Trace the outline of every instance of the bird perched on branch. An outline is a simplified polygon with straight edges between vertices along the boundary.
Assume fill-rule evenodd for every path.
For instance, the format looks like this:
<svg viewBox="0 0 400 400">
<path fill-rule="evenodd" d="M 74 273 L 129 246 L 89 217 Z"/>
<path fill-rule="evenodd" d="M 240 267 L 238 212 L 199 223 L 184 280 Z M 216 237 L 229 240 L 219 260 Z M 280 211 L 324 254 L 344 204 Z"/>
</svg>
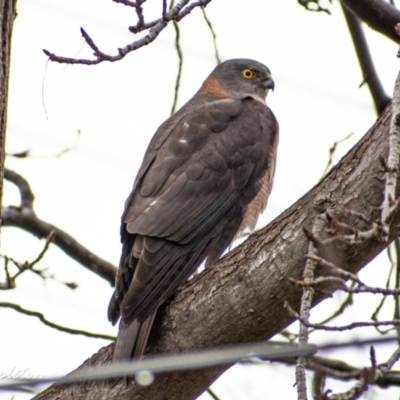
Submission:
<svg viewBox="0 0 400 400">
<path fill-rule="evenodd" d="M 206 267 L 218 259 L 236 236 L 246 228 L 254 229 L 259 214 L 265 209 L 272 186 L 274 173 L 278 140 L 278 123 L 265 101 L 268 91 L 275 88 L 270 71 L 265 65 L 251 59 L 233 59 L 219 64 L 206 79 L 197 93 L 179 110 L 160 126 L 152 139 L 146 152 L 131 193 L 126 201 L 121 228 L 122 253 L 116 279 L 116 288 L 109 305 L 108 314 L 109 320 L 114 324 L 122 317 L 114 352 L 114 360 L 137 358 L 143 354 L 158 307 L 170 297 L 195 271 L 206 258 Z"/>
</svg>

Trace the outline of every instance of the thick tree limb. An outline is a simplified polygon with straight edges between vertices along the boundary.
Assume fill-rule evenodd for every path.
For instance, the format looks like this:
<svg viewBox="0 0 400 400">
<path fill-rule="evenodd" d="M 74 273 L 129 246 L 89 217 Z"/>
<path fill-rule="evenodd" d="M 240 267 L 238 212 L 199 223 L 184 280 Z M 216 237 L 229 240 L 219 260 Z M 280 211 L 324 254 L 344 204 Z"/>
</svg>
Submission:
<svg viewBox="0 0 400 400">
<path fill-rule="evenodd" d="M 378 159 L 379 155 L 387 155 L 391 109 L 388 108 L 369 132 L 321 182 L 267 227 L 251 235 L 249 239 L 207 270 L 187 283 L 178 293 L 172 302 L 161 308 L 148 344 L 147 353 L 177 352 L 228 344 L 249 342 L 267 339 L 279 332 L 294 320 L 283 308 L 284 301 L 288 301 L 294 309 L 299 309 L 301 293 L 289 282 L 289 278 L 300 279 L 304 269 L 304 257 L 308 250 L 308 241 L 303 233 L 303 227 L 311 228 L 316 217 L 328 209 L 334 213 L 347 208 L 367 215 L 372 207 L 377 207 L 382 203 L 383 173 Z M 193 399 L 208 387 L 226 368 L 211 368 L 203 371 L 174 373 L 157 376 L 155 382 L 146 388 L 133 385 L 126 387 L 124 381 L 92 383 L 62 387 L 53 386 L 35 398 L 40 400 L 47 399 L 64 398 L 67 394 L 76 398 L 95 399 Z M 354 245 L 347 245 L 338 249 L 332 244 L 332 252 L 339 256 L 335 264 L 355 274 L 388 245 L 373 238 Z M 110 361 L 113 349 L 111 345 L 102 349 L 90 359 L 85 362 L 84 366 L 101 365 Z M 398 211 L 394 216 L 390 231 L 389 242 L 400 234 L 400 216 Z M 314 306 L 328 296 L 326 292 L 316 292 L 313 301 Z"/>
<path fill-rule="evenodd" d="M 400 10 L 391 4 L 383 0 L 342 0 L 343 4 L 351 10 L 362 20 L 368 24 L 371 28 L 380 32 L 397 43 L 399 43 L 399 38 L 394 29 L 395 25 L 400 21 Z"/>
<path fill-rule="evenodd" d="M 137 25 L 129 27 L 130 31 L 135 34 L 143 31 L 147 31 L 146 35 L 138 40 L 134 41 L 123 47 L 118 48 L 118 54 L 111 56 L 101 51 L 95 42 L 85 30 L 81 27 L 81 33 L 86 43 L 93 51 L 94 59 L 79 59 L 75 58 L 58 56 L 45 49 L 42 51 L 47 55 L 51 61 L 67 64 L 75 64 L 94 65 L 106 61 L 113 62 L 118 61 L 125 57 L 129 53 L 149 44 L 155 40 L 158 36 L 168 25 L 171 21 L 178 22 L 189 14 L 194 8 L 201 7 L 206 7 L 211 0 L 197 0 L 190 4 L 190 0 L 179 0 L 167 13 L 165 2 L 163 4 L 162 16 L 150 22 L 145 22 L 144 18 L 142 5 L 145 0 L 138 0 L 135 2 L 128 0 L 113 0 L 113 1 L 135 8 L 138 18 Z"/>
<path fill-rule="evenodd" d="M 65 252 L 70 257 L 81 264 L 85 267 L 106 280 L 113 286 L 116 272 L 116 267 L 91 252 L 66 232 L 57 227 L 38 218 L 32 209 L 26 208 L 10 207 L 3 208 L 2 213 L 2 226 L 12 226 L 20 228 L 30 233 L 39 238 L 46 238 L 53 230 L 55 233 L 53 243 Z"/>
</svg>

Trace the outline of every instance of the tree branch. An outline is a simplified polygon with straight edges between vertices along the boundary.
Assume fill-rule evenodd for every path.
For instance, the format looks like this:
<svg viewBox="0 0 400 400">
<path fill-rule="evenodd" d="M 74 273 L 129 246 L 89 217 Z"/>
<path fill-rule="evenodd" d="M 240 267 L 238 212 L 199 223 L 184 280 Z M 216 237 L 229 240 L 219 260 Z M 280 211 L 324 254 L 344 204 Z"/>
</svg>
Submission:
<svg viewBox="0 0 400 400">
<path fill-rule="evenodd" d="M 21 204 L 19 207 L 9 206 L 2 209 L 2 226 L 13 226 L 23 229 L 39 238 L 47 238 L 53 230 L 55 234 L 53 240 L 54 244 L 61 248 L 65 253 L 88 269 L 95 273 L 114 285 L 116 271 L 116 267 L 92 253 L 66 232 L 57 227 L 38 218 L 33 209 L 34 195 L 27 180 L 17 173 L 10 170 L 5 170 L 4 178 L 15 184 L 19 188 L 21 199 Z"/>
<path fill-rule="evenodd" d="M 67 64 L 75 64 L 94 65 L 106 61 L 113 62 L 118 61 L 125 57 L 129 53 L 147 45 L 154 41 L 158 36 L 167 26 L 172 21 L 177 22 L 184 18 L 196 7 L 204 7 L 212 0 L 198 0 L 188 4 L 191 0 L 181 0 L 166 13 L 164 2 L 163 3 L 162 17 L 150 22 L 145 22 L 142 7 L 143 0 L 138 0 L 135 2 L 128 0 L 112 0 L 114 1 L 135 8 L 138 18 L 137 25 L 129 27 L 130 31 L 135 34 L 147 30 L 149 31 L 145 36 L 125 46 L 118 49 L 118 54 L 113 56 L 106 54 L 100 50 L 88 33 L 81 27 L 81 33 L 89 47 L 93 50 L 95 58 L 93 60 L 58 56 L 43 48 L 43 52 L 48 56 L 51 61 Z"/>
<path fill-rule="evenodd" d="M 54 243 L 70 257 L 88 269 L 109 282 L 113 286 L 116 272 L 116 267 L 92 253 L 66 232 L 57 227 L 38 218 L 32 210 L 25 208 L 21 209 L 14 207 L 5 207 L 2 211 L 2 226 L 12 226 L 20 228 L 30 233 L 39 238 L 45 238 L 53 231 L 55 232 Z"/>
<path fill-rule="evenodd" d="M 28 310 L 24 308 L 19 305 L 7 302 L 0 302 L 0 307 L 6 308 L 10 308 L 23 314 L 37 317 L 41 322 L 47 326 L 65 333 L 82 335 L 87 337 L 104 339 L 107 340 L 115 340 L 115 336 L 103 334 L 98 334 L 82 330 L 66 327 L 57 324 L 48 320 L 42 313 L 32 310 Z"/>
<path fill-rule="evenodd" d="M 327 210 L 349 209 L 367 216 L 372 207 L 379 207 L 383 201 L 384 177 L 377 155 L 388 153 L 391 110 L 389 107 L 372 128 L 364 137 L 321 182 L 268 226 L 251 235 L 247 241 L 182 287 L 172 301 L 161 307 L 151 334 L 146 353 L 150 354 L 179 352 L 237 343 L 253 342 L 268 339 L 293 322 L 294 318 L 283 310 L 283 305 L 286 300 L 297 310 L 300 306 L 301 292 L 294 290 L 289 278 L 300 279 L 304 269 L 304 257 L 308 251 L 309 244 L 303 232 L 303 227 L 311 228 L 315 217 Z M 48 400 L 67 395 L 84 396 L 88 399 L 135 399 L 148 398 L 184 400 L 196 397 L 210 385 L 226 368 L 216 368 L 159 375 L 151 386 L 144 388 L 123 381 L 88 383 L 65 387 L 52 387 L 35 398 Z M 352 273 L 356 273 L 389 244 L 371 236 L 352 245 L 345 243 L 332 243 L 331 250 L 334 254 L 340 254 L 341 267 Z M 85 362 L 85 366 L 102 365 L 111 361 L 113 345 L 109 345 Z M 397 210 L 393 216 L 389 237 L 389 242 L 400 234 L 400 214 Z M 315 291 L 313 306 L 328 297 L 331 293 Z"/>
<path fill-rule="evenodd" d="M 371 28 L 378 31 L 397 43 L 399 43 L 399 38 L 394 29 L 395 25 L 400 21 L 400 11 L 390 3 L 382 0 L 342 0 L 343 4 L 352 11 L 362 20 L 368 24 Z"/>
<path fill-rule="evenodd" d="M 375 69 L 373 62 L 363 30 L 358 17 L 357 17 L 342 0 L 341 5 L 352 39 L 353 43 L 363 75 L 363 83 L 367 83 L 369 89 L 378 115 L 382 113 L 391 100 L 385 93 Z"/>
<path fill-rule="evenodd" d="M 336 360 L 319 356 L 312 356 L 307 358 L 306 369 L 313 371 L 319 371 L 324 373 L 328 376 L 335 379 L 343 381 L 347 381 L 356 379 L 360 379 L 362 372 L 362 368 L 355 367 L 346 363 L 341 360 Z M 400 386 L 400 371 L 389 371 L 389 372 L 376 381 L 375 384 L 380 387 L 385 388 L 392 386 Z M 283 359 L 282 363 L 289 365 L 295 365 L 297 360 L 293 358 L 291 359 Z M 256 362 L 256 364 L 262 364 L 269 365 L 269 362 Z"/>
<path fill-rule="evenodd" d="M 313 297 L 315 292 L 313 286 L 303 285 L 303 292 L 301 300 L 299 324 L 299 335 L 298 339 L 300 344 L 307 344 L 309 337 L 308 326 Z M 296 383 L 298 396 L 298 400 L 307 400 L 307 391 L 305 370 L 306 360 L 306 356 L 300 356 L 297 361 L 296 366 Z M 314 274 L 317 263 L 309 256 L 306 260 L 303 276 L 305 282 L 309 283 L 314 281 Z M 318 236 L 325 226 L 326 218 L 324 214 L 317 216 L 313 222 L 312 233 L 313 237 Z M 317 249 L 312 239 L 309 236 L 309 245 L 308 254 L 313 255 L 317 254 Z M 308 237 L 311 233 L 307 235 L 307 229 L 305 232 Z"/>
</svg>

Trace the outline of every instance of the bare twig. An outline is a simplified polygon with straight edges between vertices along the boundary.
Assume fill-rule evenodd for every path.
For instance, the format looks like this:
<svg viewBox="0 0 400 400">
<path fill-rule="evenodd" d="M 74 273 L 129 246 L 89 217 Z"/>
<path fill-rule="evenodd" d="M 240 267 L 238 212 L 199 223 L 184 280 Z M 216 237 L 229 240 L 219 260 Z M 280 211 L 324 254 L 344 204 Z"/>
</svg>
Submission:
<svg viewBox="0 0 400 400">
<path fill-rule="evenodd" d="M 321 321 L 320 324 L 325 324 L 335 319 L 335 318 L 343 313 L 347 307 L 353 304 L 353 293 L 349 292 L 347 296 L 338 309 L 334 312 L 328 317 Z M 311 333 L 315 330 L 311 330 L 309 332 Z M 352 282 L 352 285 L 354 285 L 354 282 Z"/>
<path fill-rule="evenodd" d="M 118 49 L 118 54 L 113 56 L 106 54 L 100 50 L 88 33 L 81 27 L 81 33 L 89 47 L 93 50 L 95 59 L 82 59 L 58 56 L 45 49 L 43 51 L 49 58 L 52 61 L 65 64 L 75 64 L 94 65 L 106 61 L 113 62 L 118 61 L 125 57 L 129 53 L 147 45 L 154 41 L 158 36 L 166 27 L 172 21 L 177 22 L 188 15 L 195 7 L 204 7 L 212 0 L 198 0 L 188 4 L 191 0 L 181 0 L 172 8 L 166 13 L 164 4 L 163 6 L 162 17 L 150 22 L 145 22 L 142 8 L 143 0 L 138 0 L 135 2 L 127 0 L 114 0 L 114 1 L 134 8 L 138 17 L 138 23 L 134 26 L 129 27 L 130 31 L 135 34 L 148 29 L 148 33 L 143 37 L 125 46 Z"/>
<path fill-rule="evenodd" d="M 127 0 L 111 0 L 114 1 L 116 3 L 122 4 L 127 6 L 132 7 L 137 9 L 141 4 L 143 2 L 138 2 Z M 136 3 L 140 3 L 140 5 L 138 4 Z"/>
<path fill-rule="evenodd" d="M 330 269 L 332 272 L 338 274 L 346 279 L 349 279 L 354 282 L 360 284 L 358 285 L 366 286 L 356 275 L 349 272 L 320 257 L 313 254 L 309 254 L 305 256 L 305 257 L 313 260 L 319 263 L 322 267 Z"/>
<path fill-rule="evenodd" d="M 391 249 L 393 244 L 391 244 L 391 245 L 387 247 L 387 253 L 391 264 L 386 283 L 385 285 L 386 289 L 390 289 L 390 284 L 391 278 L 395 265 L 395 263 L 391 255 Z M 378 321 L 378 316 L 388 296 L 385 295 L 381 300 L 371 316 L 372 321 Z M 376 327 L 377 331 L 382 334 L 385 334 L 394 328 L 385 329 L 387 330 L 382 330 L 378 327 Z M 395 306 L 397 303 L 398 296 L 394 296 Z M 400 317 L 396 317 L 396 309 L 395 312 L 394 319 L 400 319 Z M 399 288 L 399 284 L 394 287 Z"/>
<path fill-rule="evenodd" d="M 299 344 L 308 344 L 308 326 L 301 321 L 309 321 L 310 312 L 314 291 L 313 286 L 303 286 L 303 293 L 301 301 L 300 312 L 301 319 L 299 331 Z M 298 398 L 300 400 L 307 400 L 307 392 L 305 370 L 306 360 L 304 356 L 299 356 L 296 366 L 296 378 Z M 312 282 L 314 279 L 314 271 L 316 264 L 316 262 L 310 258 L 307 258 L 303 276 L 305 282 Z M 326 220 L 325 215 L 318 215 L 315 220 L 312 231 L 312 236 L 315 238 L 322 230 Z M 309 247 L 309 254 L 314 255 L 317 250 L 312 240 L 310 240 Z"/>
<path fill-rule="evenodd" d="M 220 400 L 220 399 L 214 392 L 211 388 L 208 388 L 206 391 L 211 397 L 214 400 Z"/>
<path fill-rule="evenodd" d="M 287 279 L 298 286 L 305 287 L 314 287 L 324 285 L 328 286 L 332 291 L 337 290 L 342 290 L 348 293 L 360 293 L 381 294 L 387 296 L 400 296 L 400 288 L 396 288 L 392 289 L 387 287 L 385 288 L 368 286 L 362 282 L 359 278 L 352 274 L 335 266 L 327 261 L 317 256 L 312 255 L 308 255 L 305 257 L 319 263 L 320 265 L 335 268 L 334 271 L 345 278 L 350 280 L 359 286 L 353 287 L 346 287 L 345 280 L 336 276 L 325 276 L 319 277 L 311 281 L 301 280 L 296 280 L 292 278 Z"/>
<path fill-rule="evenodd" d="M 89 337 L 102 339 L 109 340 L 115 340 L 115 336 L 109 335 L 92 333 L 87 331 L 65 327 L 57 324 L 50 321 L 41 313 L 36 311 L 28 310 L 24 308 L 19 305 L 7 302 L 0 302 L 0 307 L 6 308 L 10 308 L 15 310 L 26 315 L 33 316 L 37 317 L 45 325 L 60 331 L 65 332 L 70 334 L 74 334 L 83 335 Z"/>
<path fill-rule="evenodd" d="M 174 97 L 170 115 L 171 114 L 172 115 L 175 113 L 178 99 L 180 85 L 182 72 L 183 62 L 183 54 L 181 50 L 180 41 L 180 29 L 177 22 L 173 20 L 173 25 L 175 32 L 175 47 L 178 58 L 178 69 L 175 86 L 174 93 Z M 174 0 L 171 0 L 170 9 L 172 9 L 173 8 Z"/>
<path fill-rule="evenodd" d="M 343 381 L 348 381 L 361 378 L 364 369 L 350 365 L 342 361 L 315 355 L 307 358 L 306 368 L 311 371 L 319 371 L 332 378 Z M 388 371 L 386 374 L 376 380 L 374 384 L 385 389 L 389 386 L 400 386 L 400 371 Z M 242 362 L 243 364 L 270 365 L 270 361 L 264 361 L 257 358 L 252 358 Z M 290 365 L 295 365 L 297 361 L 295 358 L 287 358 L 278 362 Z M 352 347 L 354 346 L 353 342 L 349 343 Z"/>
<path fill-rule="evenodd" d="M 400 320 L 382 321 L 373 322 L 367 321 L 369 322 L 357 322 L 342 326 L 331 326 L 319 324 L 314 324 L 307 321 L 301 318 L 299 314 L 294 310 L 290 306 L 286 301 L 284 306 L 291 316 L 296 318 L 304 325 L 309 328 L 314 328 L 320 330 L 342 332 L 340 331 L 350 330 L 362 327 L 390 326 L 400 325 Z"/>
<path fill-rule="evenodd" d="M 332 400 L 350 400 L 357 399 L 368 389 L 369 385 L 374 384 L 385 377 L 385 376 L 393 366 L 397 362 L 400 357 L 400 347 L 393 353 L 386 363 L 380 364 L 376 364 L 375 352 L 372 346 L 371 348 L 371 362 L 372 366 L 368 368 L 362 370 L 360 378 L 354 386 L 344 393 L 334 394 L 330 396 L 326 396 L 327 399 Z"/>
<path fill-rule="evenodd" d="M 43 279 L 47 278 L 43 273 L 43 271 L 34 269 L 34 266 L 42 259 L 49 248 L 50 244 L 54 239 L 55 235 L 55 231 L 51 231 L 46 240 L 45 246 L 36 258 L 36 259 L 30 262 L 27 261 L 23 263 L 16 262 L 15 260 L 9 257 L 4 256 L 5 260 L 6 283 L 0 283 L 0 289 L 4 290 L 13 289 L 16 287 L 16 279 L 22 274 L 27 271 L 31 271 L 37 274 Z M 18 272 L 12 276 L 11 275 L 8 268 L 8 263 L 10 261 L 18 268 Z"/>
<path fill-rule="evenodd" d="M 207 15 L 206 11 L 204 7 L 201 7 L 201 10 L 203 14 L 204 19 L 207 25 L 210 30 L 213 40 L 213 44 L 215 56 L 217 64 L 219 64 L 221 63 L 221 59 L 220 58 L 217 44 L 216 39 L 217 37 L 212 24 Z"/>
<path fill-rule="evenodd" d="M 336 141 L 333 144 L 329 149 L 329 156 L 327 164 L 321 177 L 319 181 L 322 181 L 329 169 L 332 164 L 333 160 L 333 156 L 336 150 L 338 145 L 343 142 L 347 140 L 352 136 L 353 136 L 354 132 L 352 132 L 343 138 Z"/>
<path fill-rule="evenodd" d="M 400 288 L 400 239 L 396 238 L 395 242 L 394 240 L 394 244 L 396 255 L 396 267 L 395 286 L 396 288 Z M 399 296 L 398 296 L 394 298 L 394 319 L 400 319 L 400 301 Z M 396 327 L 396 328 L 399 346 L 400 344 L 400 327 Z M 388 282 L 390 282 L 389 280 L 388 278 Z"/>
</svg>

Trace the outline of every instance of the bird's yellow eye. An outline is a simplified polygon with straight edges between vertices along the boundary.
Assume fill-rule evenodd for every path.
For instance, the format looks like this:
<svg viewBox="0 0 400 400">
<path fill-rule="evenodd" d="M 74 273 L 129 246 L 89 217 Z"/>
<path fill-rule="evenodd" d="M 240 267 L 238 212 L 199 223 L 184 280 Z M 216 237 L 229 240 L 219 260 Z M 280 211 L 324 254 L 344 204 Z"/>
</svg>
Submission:
<svg viewBox="0 0 400 400">
<path fill-rule="evenodd" d="M 250 69 L 245 68 L 247 69 L 242 70 L 241 74 L 243 78 L 248 79 L 253 79 L 255 76 L 256 75 L 254 71 Z"/>
</svg>

